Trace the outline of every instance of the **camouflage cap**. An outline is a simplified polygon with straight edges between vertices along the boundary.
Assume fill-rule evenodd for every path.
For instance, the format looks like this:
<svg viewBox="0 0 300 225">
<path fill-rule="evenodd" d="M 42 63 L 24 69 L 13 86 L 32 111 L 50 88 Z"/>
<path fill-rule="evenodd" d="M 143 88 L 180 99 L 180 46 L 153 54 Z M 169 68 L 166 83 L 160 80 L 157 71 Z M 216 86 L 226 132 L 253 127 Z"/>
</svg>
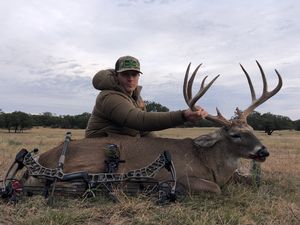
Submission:
<svg viewBox="0 0 300 225">
<path fill-rule="evenodd" d="M 116 62 L 115 67 L 115 71 L 118 72 L 122 72 L 132 70 L 136 71 L 140 73 L 143 73 L 140 70 L 140 65 L 139 60 L 131 56 L 122 56 L 124 57 L 120 57 Z"/>
</svg>

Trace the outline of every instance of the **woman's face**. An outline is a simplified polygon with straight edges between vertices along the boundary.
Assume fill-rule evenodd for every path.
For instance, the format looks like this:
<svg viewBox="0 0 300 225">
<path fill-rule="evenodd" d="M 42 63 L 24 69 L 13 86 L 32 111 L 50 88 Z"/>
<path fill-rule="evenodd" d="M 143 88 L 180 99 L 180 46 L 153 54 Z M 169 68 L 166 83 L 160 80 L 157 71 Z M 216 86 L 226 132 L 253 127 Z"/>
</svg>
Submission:
<svg viewBox="0 0 300 225">
<path fill-rule="evenodd" d="M 130 96 L 136 88 L 137 88 L 140 74 L 139 73 L 139 72 L 132 70 L 128 70 L 130 71 L 125 71 L 117 74 L 117 76 L 119 83 L 125 90 Z"/>
</svg>

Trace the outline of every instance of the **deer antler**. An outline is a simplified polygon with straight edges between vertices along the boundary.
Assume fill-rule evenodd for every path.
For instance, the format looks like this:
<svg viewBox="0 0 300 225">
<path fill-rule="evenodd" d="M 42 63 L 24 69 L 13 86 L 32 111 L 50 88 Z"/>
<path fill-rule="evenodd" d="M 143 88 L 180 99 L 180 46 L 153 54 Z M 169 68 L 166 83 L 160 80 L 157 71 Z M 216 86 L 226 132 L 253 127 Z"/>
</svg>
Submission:
<svg viewBox="0 0 300 225">
<path fill-rule="evenodd" d="M 260 64 L 256 61 L 261 73 L 263 82 L 263 92 L 261 96 L 257 99 L 253 85 L 251 79 L 247 72 L 241 64 L 240 65 L 247 78 L 248 83 L 250 88 L 252 98 L 252 102 L 250 106 L 246 110 L 242 111 L 237 108 L 236 111 L 237 116 L 237 120 L 243 123 L 247 123 L 246 119 L 251 112 L 257 107 L 266 101 L 277 93 L 281 89 L 282 85 L 282 80 L 281 76 L 277 70 L 275 69 L 277 75 L 279 80 L 277 86 L 271 91 L 267 91 L 267 81 L 263 70 Z M 185 100 L 187 104 L 191 110 L 196 110 L 195 104 L 206 92 L 214 82 L 220 75 L 217 76 L 205 86 L 204 84 L 207 76 L 202 80 L 201 87 L 197 94 L 192 98 L 192 88 L 195 76 L 198 70 L 202 64 L 198 65 L 188 80 L 191 63 L 190 63 L 187 68 L 184 80 L 183 89 L 183 93 Z M 215 116 L 209 114 L 206 118 L 211 121 L 222 125 L 229 126 L 232 124 L 232 120 L 228 120 L 222 116 L 222 115 L 216 107 L 217 115 Z"/>
<path fill-rule="evenodd" d="M 196 76 L 198 70 L 202 64 L 198 65 L 194 71 L 189 80 L 189 72 L 191 64 L 192 63 L 189 63 L 185 75 L 183 87 L 183 94 L 186 102 L 190 109 L 194 111 L 195 110 L 195 104 L 207 91 L 215 81 L 220 75 L 218 75 L 211 81 L 205 87 L 205 81 L 208 76 L 205 77 L 202 81 L 200 89 L 197 94 L 193 97 L 192 96 L 192 88 L 195 76 Z M 223 117 L 217 107 L 217 116 L 214 116 L 209 114 L 206 118 L 207 119 L 218 123 L 222 125 L 230 125 L 231 123 L 230 121 Z"/>
<path fill-rule="evenodd" d="M 247 78 L 251 93 L 252 98 L 252 102 L 250 106 L 246 109 L 244 111 L 240 111 L 237 107 L 237 113 L 240 121 L 246 121 L 247 116 L 252 112 L 254 111 L 254 109 L 266 101 L 277 93 L 278 93 L 282 86 L 282 80 L 281 76 L 277 70 L 275 68 L 275 71 L 277 75 L 279 80 L 277 85 L 272 91 L 268 91 L 267 85 L 267 81 L 263 70 L 261 66 L 257 60 L 256 62 L 260 70 L 263 82 L 263 92 L 261 96 L 257 99 L 256 96 L 250 77 L 247 72 L 241 64 L 240 65 Z"/>
</svg>

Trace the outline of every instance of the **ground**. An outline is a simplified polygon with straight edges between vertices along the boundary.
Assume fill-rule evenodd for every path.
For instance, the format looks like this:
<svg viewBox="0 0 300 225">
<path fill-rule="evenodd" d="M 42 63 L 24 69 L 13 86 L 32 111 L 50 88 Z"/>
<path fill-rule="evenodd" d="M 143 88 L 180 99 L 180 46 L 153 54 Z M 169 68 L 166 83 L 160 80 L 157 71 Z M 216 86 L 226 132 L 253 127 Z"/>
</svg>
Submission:
<svg viewBox="0 0 300 225">
<path fill-rule="evenodd" d="M 291 224 L 300 224 L 300 132 L 290 131 L 275 131 L 271 136 L 261 132 L 254 132 L 269 149 L 271 155 L 262 165 L 262 185 L 258 188 L 240 184 L 230 183 L 222 188 L 222 194 L 218 195 L 205 193 L 187 197 L 185 201 L 168 205 L 158 205 L 152 200 L 142 196 L 134 197 L 125 196 L 122 192 L 118 193 L 120 203 L 114 203 L 103 196 L 87 200 L 61 197 L 57 198 L 53 206 L 49 207 L 43 197 L 39 196 L 22 198 L 20 202 L 15 205 L 5 203 L 0 201 L 0 224 L 8 225 L 13 224 L 48 224 L 56 225 L 79 224 L 88 224 L 92 225 L 101 224 L 176 224 L 253 224 L 276 224 L 280 225 Z M 37 148 L 42 152 L 61 143 L 67 130 L 44 128 L 35 128 L 17 134 L 9 133 L 5 130 L 0 130 L 0 176 L 3 177 L 10 164 L 19 150 L 24 147 L 30 150 Z M 177 138 L 196 137 L 201 134 L 211 132 L 215 128 L 179 128 L 177 129 L 169 129 L 157 134 L 161 136 Z M 84 130 L 71 130 L 74 138 L 78 139 L 84 136 Z"/>
</svg>

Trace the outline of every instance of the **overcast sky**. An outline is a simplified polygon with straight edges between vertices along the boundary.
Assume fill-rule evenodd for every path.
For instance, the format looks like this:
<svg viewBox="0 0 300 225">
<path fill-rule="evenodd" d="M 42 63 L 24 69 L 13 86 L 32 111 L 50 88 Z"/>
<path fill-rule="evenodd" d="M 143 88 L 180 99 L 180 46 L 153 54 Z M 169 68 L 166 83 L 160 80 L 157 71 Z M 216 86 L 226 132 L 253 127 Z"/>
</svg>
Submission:
<svg viewBox="0 0 300 225">
<path fill-rule="evenodd" d="M 186 109 L 182 93 L 183 78 L 188 63 L 192 61 L 192 70 L 200 63 L 203 63 L 194 84 L 196 93 L 204 76 L 208 75 L 208 81 L 217 75 L 222 74 L 198 104 L 214 115 L 216 106 L 228 118 L 232 117 L 235 108 L 245 109 L 252 101 L 247 81 L 239 65 L 240 62 L 251 75 L 258 97 L 262 90 L 262 81 L 255 59 L 260 62 L 267 76 L 269 89 L 273 89 L 278 81 L 274 68 L 278 70 L 283 79 L 283 87 L 279 93 L 257 108 L 257 112 L 288 116 L 293 120 L 300 119 L 300 107 L 297 99 L 300 99 L 300 2 L 296 0 L 269 0 L 251 1 L 231 0 L 227 1 L 215 0 L 93 0 L 0 0 L 0 109 L 5 112 L 20 111 L 31 113 L 51 112 L 60 115 L 74 115 L 92 111 L 98 91 L 93 88 L 91 81 L 94 74 L 99 70 L 113 67 L 118 57 L 125 55 L 133 55 L 140 60 L 143 74 L 140 78 L 140 83 L 143 87 L 142 95 L 145 100 L 158 102 L 173 110 Z"/>
</svg>

